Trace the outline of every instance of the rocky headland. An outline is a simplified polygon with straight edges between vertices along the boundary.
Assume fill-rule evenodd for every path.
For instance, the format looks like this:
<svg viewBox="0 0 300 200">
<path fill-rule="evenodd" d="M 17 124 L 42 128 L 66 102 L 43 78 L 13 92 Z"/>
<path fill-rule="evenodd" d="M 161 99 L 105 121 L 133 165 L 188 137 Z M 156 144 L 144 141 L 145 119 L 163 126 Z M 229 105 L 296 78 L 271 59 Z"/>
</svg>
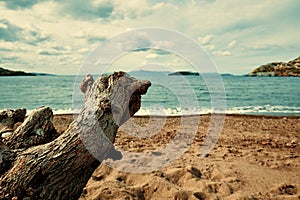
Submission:
<svg viewBox="0 0 300 200">
<path fill-rule="evenodd" d="M 0 67 L 0 76 L 36 76 L 35 74 L 31 73 L 27 73 L 23 71 L 14 71 L 6 69 Z"/>
<path fill-rule="evenodd" d="M 246 76 L 295 76 L 300 77 L 300 55 L 299 57 L 295 59 L 288 62 L 274 62 L 263 65 L 255 69 Z"/>
</svg>

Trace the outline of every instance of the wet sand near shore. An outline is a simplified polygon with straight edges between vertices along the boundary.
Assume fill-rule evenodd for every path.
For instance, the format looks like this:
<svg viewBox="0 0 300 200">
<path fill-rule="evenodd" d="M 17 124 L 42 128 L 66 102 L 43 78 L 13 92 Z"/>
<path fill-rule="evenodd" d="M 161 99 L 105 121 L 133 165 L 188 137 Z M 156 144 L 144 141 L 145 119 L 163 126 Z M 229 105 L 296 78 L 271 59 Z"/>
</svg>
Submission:
<svg viewBox="0 0 300 200">
<path fill-rule="evenodd" d="M 154 171 L 141 173 L 126 172 L 126 164 L 121 171 L 111 168 L 104 164 L 100 165 L 87 184 L 80 199 L 191 199 L 300 199 L 300 117 L 284 117 L 241 115 L 226 115 L 225 122 L 220 137 L 211 152 L 204 158 L 199 158 L 199 151 L 204 140 L 211 120 L 210 115 L 203 115 L 199 116 L 188 116 L 184 117 L 188 123 L 183 126 L 197 127 L 192 141 L 187 147 L 185 152 L 177 159 Z M 182 126 L 180 117 L 169 117 L 165 119 L 157 117 L 135 117 L 131 120 L 137 125 L 145 128 L 138 129 L 133 126 L 124 125 L 119 129 L 115 143 L 116 148 L 123 152 L 142 153 L 156 152 L 165 147 L 178 135 L 178 128 Z M 54 115 L 54 125 L 61 134 L 73 119 L 73 115 Z M 164 120 L 163 126 L 160 127 Z M 136 163 L 141 165 L 144 163 Z"/>
</svg>

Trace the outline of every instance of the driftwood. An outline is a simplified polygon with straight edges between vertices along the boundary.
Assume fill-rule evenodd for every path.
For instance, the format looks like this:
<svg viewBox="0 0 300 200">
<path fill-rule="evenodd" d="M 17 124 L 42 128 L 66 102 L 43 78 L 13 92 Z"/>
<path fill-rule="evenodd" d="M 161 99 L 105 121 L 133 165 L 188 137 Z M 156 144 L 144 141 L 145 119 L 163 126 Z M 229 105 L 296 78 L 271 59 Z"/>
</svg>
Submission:
<svg viewBox="0 0 300 200">
<path fill-rule="evenodd" d="M 19 122 L 23 122 L 25 118 L 26 110 L 21 108 L 22 109 L 12 110 L 4 110 L 0 112 L 0 136 L 5 133 L 13 132 L 14 126 L 15 124 Z"/>
<path fill-rule="evenodd" d="M 16 130 L 2 138 L 0 145 L 0 199 L 78 199 L 84 187 L 94 171 L 98 167 L 102 160 L 107 158 L 120 159 L 122 155 L 114 149 L 113 144 L 117 131 L 118 127 L 132 116 L 139 110 L 141 101 L 141 96 L 147 92 L 150 82 L 137 80 L 122 72 L 117 72 L 111 75 L 99 77 L 95 82 L 90 74 L 81 84 L 81 89 L 85 95 L 85 102 L 81 111 L 77 118 L 72 122 L 66 131 L 59 136 L 55 130 L 51 121 L 53 116 L 51 109 L 47 107 L 43 107 L 38 109 L 25 119 L 25 120 Z"/>
</svg>

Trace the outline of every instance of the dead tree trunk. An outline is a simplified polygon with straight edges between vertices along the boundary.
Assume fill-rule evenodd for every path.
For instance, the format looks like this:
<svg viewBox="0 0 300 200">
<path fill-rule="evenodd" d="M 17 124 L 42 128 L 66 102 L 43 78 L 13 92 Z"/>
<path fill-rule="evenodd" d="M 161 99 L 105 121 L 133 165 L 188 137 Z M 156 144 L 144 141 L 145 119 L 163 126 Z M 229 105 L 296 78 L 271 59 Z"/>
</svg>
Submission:
<svg viewBox="0 0 300 200">
<path fill-rule="evenodd" d="M 84 80 L 89 83 L 82 83 L 81 88 L 85 95 L 85 103 L 79 115 L 71 124 L 65 132 L 54 140 L 48 143 L 49 138 L 53 138 L 56 133 L 51 127 L 52 124 L 47 120 L 52 118 L 52 111 L 42 118 L 41 112 L 35 113 L 37 122 L 34 126 L 31 120 L 26 120 L 33 116 L 29 116 L 19 128 L 6 138 L 2 140 L 4 142 L 0 145 L 2 154 L 0 162 L 0 173 L 2 174 L 0 182 L 0 199 L 78 199 L 84 187 L 94 171 L 99 165 L 103 159 L 110 157 L 114 159 L 120 158 L 120 154 L 113 149 L 113 143 L 119 126 L 131 117 L 140 107 L 141 94 L 145 94 L 150 85 L 150 81 L 140 81 L 133 78 L 122 72 L 118 72 L 108 76 L 102 76 L 95 81 L 90 77 Z M 49 108 L 40 108 L 45 111 Z"/>
</svg>

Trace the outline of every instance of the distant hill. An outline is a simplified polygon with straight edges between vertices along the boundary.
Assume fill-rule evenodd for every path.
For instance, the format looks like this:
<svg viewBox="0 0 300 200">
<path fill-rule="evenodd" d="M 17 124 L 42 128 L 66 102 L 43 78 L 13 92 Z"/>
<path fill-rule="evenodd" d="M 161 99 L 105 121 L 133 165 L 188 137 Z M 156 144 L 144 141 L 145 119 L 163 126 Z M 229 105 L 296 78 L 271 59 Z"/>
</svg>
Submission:
<svg viewBox="0 0 300 200">
<path fill-rule="evenodd" d="M 31 73 L 27 73 L 23 71 L 14 71 L 6 69 L 0 67 L 0 76 L 36 76 L 35 74 Z"/>
<path fill-rule="evenodd" d="M 139 70 L 135 71 L 129 71 L 128 73 L 133 76 L 146 76 L 150 75 L 157 76 L 166 75 L 170 73 L 169 71 L 154 71 L 142 70 Z"/>
<path fill-rule="evenodd" d="M 297 58 L 286 63 L 287 62 L 274 62 L 263 65 L 253 70 L 252 72 L 248 73 L 248 76 L 296 76 L 300 77 L 300 57 Z"/>
<path fill-rule="evenodd" d="M 31 74 L 34 74 L 36 76 L 58 76 L 55 74 L 41 73 L 36 72 L 32 72 Z"/>
</svg>

